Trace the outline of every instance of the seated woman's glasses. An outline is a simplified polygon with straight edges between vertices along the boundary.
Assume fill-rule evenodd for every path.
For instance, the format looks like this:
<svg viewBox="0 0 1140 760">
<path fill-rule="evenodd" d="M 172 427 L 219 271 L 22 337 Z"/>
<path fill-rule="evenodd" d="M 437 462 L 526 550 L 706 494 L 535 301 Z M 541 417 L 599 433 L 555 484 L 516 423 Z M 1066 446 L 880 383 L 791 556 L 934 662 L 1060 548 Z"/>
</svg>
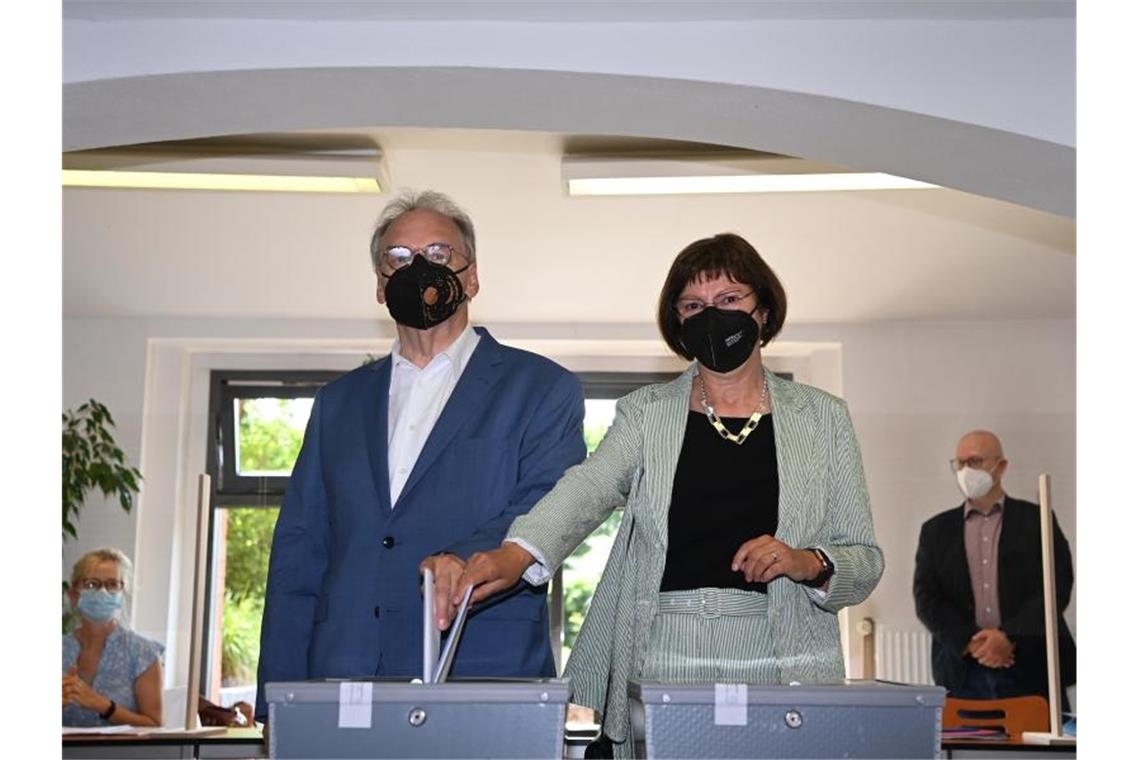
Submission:
<svg viewBox="0 0 1140 760">
<path fill-rule="evenodd" d="M 102 580 L 94 578 L 86 578 L 81 581 L 79 585 L 82 591 L 92 591 L 104 589 L 112 593 L 122 591 L 124 587 L 123 581 L 119 579 L 112 579 Z"/>
</svg>

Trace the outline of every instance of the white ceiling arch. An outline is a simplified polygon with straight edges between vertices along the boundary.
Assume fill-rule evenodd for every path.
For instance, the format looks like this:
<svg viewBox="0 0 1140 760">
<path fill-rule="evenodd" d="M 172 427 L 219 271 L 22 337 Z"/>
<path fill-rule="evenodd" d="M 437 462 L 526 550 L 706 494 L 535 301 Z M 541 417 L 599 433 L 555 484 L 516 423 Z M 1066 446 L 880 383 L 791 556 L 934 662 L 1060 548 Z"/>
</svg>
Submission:
<svg viewBox="0 0 1140 760">
<path fill-rule="evenodd" d="M 889 172 L 1066 216 L 1075 214 L 1075 148 L 1027 136 L 927 115 L 831 97 L 734 84 L 591 73 L 463 67 L 324 67 L 179 73 L 70 83 L 64 86 L 64 150 L 74 150 L 225 135 L 331 128 L 394 127 L 514 129 L 677 139 L 781 153 L 863 169 Z"/>
</svg>

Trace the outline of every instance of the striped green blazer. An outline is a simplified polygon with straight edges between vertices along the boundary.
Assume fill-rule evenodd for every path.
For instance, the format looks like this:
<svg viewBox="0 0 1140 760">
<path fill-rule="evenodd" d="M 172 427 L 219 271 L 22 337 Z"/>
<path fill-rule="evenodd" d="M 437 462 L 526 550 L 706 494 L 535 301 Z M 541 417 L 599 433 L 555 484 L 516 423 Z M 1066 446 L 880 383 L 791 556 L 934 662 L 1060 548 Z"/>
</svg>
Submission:
<svg viewBox="0 0 1140 760">
<path fill-rule="evenodd" d="M 507 537 L 522 539 L 540 552 L 551 570 L 556 567 L 618 506 L 627 505 L 609 559 L 567 666 L 573 701 L 604 713 L 604 733 L 617 743 L 629 737 L 627 681 L 637 676 L 643 663 L 666 557 L 667 523 L 675 471 L 688 416 L 691 388 L 697 365 L 693 364 L 675 380 L 639 389 L 617 401 L 615 420 L 593 456 L 567 471 L 554 488 L 527 513 L 513 521 Z M 836 612 L 867 598 L 883 573 L 883 556 L 875 538 L 860 451 L 845 402 L 821 390 L 781 379 L 765 369 L 770 391 L 778 464 L 779 490 L 777 538 L 794 547 L 821 546 L 836 564 L 826 595 L 782 577 L 768 583 L 770 632 L 783 683 L 840 681 L 845 675 Z"/>
</svg>

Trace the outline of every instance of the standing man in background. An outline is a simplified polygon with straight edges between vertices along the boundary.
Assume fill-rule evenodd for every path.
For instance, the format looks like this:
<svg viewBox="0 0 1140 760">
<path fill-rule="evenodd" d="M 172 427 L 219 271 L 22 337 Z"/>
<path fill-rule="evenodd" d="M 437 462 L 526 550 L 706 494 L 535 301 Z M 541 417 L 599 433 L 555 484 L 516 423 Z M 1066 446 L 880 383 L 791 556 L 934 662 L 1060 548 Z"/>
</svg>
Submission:
<svg viewBox="0 0 1140 760">
<path fill-rule="evenodd" d="M 569 467 L 585 459 L 583 393 L 576 376 L 548 359 L 498 344 L 485 329 L 468 325 L 468 302 L 479 292 L 474 231 L 470 218 L 442 193 L 403 193 L 385 207 L 372 236 L 371 250 L 379 303 L 387 305 L 399 336 L 390 355 L 338 378 L 319 390 L 274 533 L 262 627 L 256 717 L 266 719 L 265 682 L 333 677 L 416 676 L 422 671 L 422 610 L 419 564 L 426 555 L 440 585 L 450 587 L 461 573 L 467 556 L 499 547 L 509 524 L 542 497 Z M 535 677 L 555 675 L 546 611 L 546 588 L 520 584 L 470 614 L 451 669 L 459 677 Z"/>
<path fill-rule="evenodd" d="M 1007 496 L 1000 483 L 1008 465 L 996 434 L 978 429 L 961 437 L 951 464 L 966 502 L 925 521 L 920 532 L 913 587 L 917 616 L 932 633 L 932 666 L 936 683 L 945 687 L 953 698 L 992 699 L 1035 694 L 1048 698 L 1040 512 L 1038 505 Z M 1069 546 L 1053 515 L 1054 562 L 1057 603 L 1062 687 L 1076 683 L 1076 645 L 1061 613 L 1069 603 L 1073 582 L 1073 570 Z M 1062 688 L 1063 708 L 1068 710 L 1068 700 Z"/>
</svg>

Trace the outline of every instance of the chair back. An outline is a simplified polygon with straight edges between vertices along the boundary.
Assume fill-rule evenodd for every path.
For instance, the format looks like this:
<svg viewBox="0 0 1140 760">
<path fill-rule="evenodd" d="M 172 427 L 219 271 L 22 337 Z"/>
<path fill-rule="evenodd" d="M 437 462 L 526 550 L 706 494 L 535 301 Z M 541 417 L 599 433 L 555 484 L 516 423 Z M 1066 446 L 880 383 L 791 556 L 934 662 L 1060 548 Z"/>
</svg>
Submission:
<svg viewBox="0 0 1140 760">
<path fill-rule="evenodd" d="M 967 699 L 948 697 L 943 708 L 943 728 L 967 727 L 988 728 L 1001 728 L 1011 739 L 1018 740 L 1023 732 L 1050 731 L 1048 703 L 1042 696 L 1034 695 L 991 700 Z"/>
</svg>

